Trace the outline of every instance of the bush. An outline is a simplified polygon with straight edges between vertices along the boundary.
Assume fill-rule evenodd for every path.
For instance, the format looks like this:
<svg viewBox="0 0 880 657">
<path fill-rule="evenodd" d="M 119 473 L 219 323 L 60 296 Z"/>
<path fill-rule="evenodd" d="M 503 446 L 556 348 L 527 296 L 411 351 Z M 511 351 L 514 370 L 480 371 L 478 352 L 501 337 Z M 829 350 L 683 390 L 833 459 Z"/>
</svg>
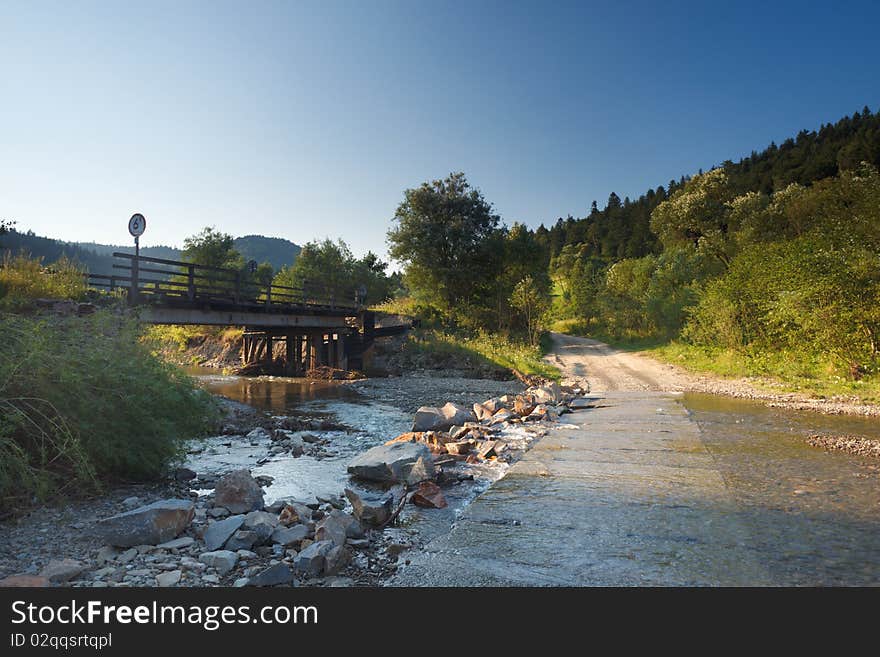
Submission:
<svg viewBox="0 0 880 657">
<path fill-rule="evenodd" d="M 811 359 L 828 353 L 854 378 L 876 371 L 880 333 L 880 275 L 876 267 L 876 253 L 857 244 L 836 247 L 821 235 L 809 234 L 786 242 L 750 246 L 735 257 L 727 274 L 707 285 L 684 333 L 686 338 L 699 345 L 778 352 L 788 351 L 800 359 Z"/>
<path fill-rule="evenodd" d="M 44 498 L 72 487 L 81 492 L 94 491 L 102 482 L 119 480 L 142 481 L 159 477 L 182 453 L 182 440 L 202 434 L 217 420 L 217 409 L 210 396 L 196 387 L 191 379 L 152 356 L 147 346 L 140 341 L 139 328 L 134 321 L 104 310 L 84 318 L 30 317 L 0 313 L 0 329 L 4 336 L 0 349 L 0 507 L 8 507 L 22 499 Z"/>
</svg>

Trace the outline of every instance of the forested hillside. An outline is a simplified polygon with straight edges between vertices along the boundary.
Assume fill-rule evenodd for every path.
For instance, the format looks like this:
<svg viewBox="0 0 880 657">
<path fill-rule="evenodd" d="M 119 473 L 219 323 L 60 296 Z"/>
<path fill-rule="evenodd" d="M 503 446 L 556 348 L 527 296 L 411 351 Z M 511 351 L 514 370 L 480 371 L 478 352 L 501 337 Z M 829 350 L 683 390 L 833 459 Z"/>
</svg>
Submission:
<svg viewBox="0 0 880 657">
<path fill-rule="evenodd" d="M 770 146 L 736 162 L 730 161 L 650 190 L 635 200 L 611 194 L 603 210 L 595 202 L 587 217 L 560 219 L 552 226 L 530 231 L 518 223 L 509 228 L 460 172 L 406 191 L 388 235 L 391 255 L 405 266 L 405 281 L 422 312 L 452 330 L 520 335 L 534 344 L 536 318 L 560 328 L 614 340 L 641 339 L 666 340 L 704 350 L 709 364 L 731 356 L 744 373 L 783 374 L 782 370 L 804 377 L 858 380 L 876 375 L 880 362 L 880 115 L 865 110 Z"/>
<path fill-rule="evenodd" d="M 880 167 L 880 112 L 873 113 L 866 107 L 861 111 L 831 124 L 824 124 L 816 131 L 803 130 L 779 145 L 772 143 L 761 152 L 752 151 L 750 155 L 735 162 L 729 160 L 719 164 L 727 176 L 731 190 L 740 194 L 750 191 L 772 194 L 792 183 L 803 185 L 856 168 L 863 160 Z M 545 247 L 548 258 L 558 256 L 566 245 L 585 245 L 588 255 L 610 261 L 625 258 L 636 258 L 652 253 L 658 253 L 662 248 L 649 226 L 651 211 L 681 188 L 688 178 L 683 177 L 648 191 L 635 200 L 621 199 L 615 192 L 611 193 L 603 209 L 599 210 L 595 200 L 589 214 L 582 218 L 560 218 L 548 229 L 542 225 L 535 233 L 540 244 Z"/>
<path fill-rule="evenodd" d="M 291 266 L 301 251 L 301 247 L 287 239 L 275 237 L 267 237 L 260 235 L 250 235 L 234 238 L 233 247 L 247 260 L 253 260 L 259 263 L 269 263 L 276 272 L 286 266 Z"/>
<path fill-rule="evenodd" d="M 46 264 L 51 264 L 64 257 L 77 263 L 91 273 L 109 274 L 113 272 L 112 252 L 135 253 L 134 245 L 109 245 L 90 242 L 71 243 L 35 235 L 32 231 L 18 232 L 13 227 L 3 238 L 0 248 L 3 252 L 17 254 L 23 252 L 40 259 Z M 256 235 L 235 238 L 234 247 L 246 261 L 254 260 L 261 264 L 268 262 L 275 271 L 292 264 L 301 250 L 300 246 L 286 239 Z M 183 249 L 168 246 L 145 246 L 140 249 L 140 255 L 178 261 L 182 259 Z"/>
</svg>

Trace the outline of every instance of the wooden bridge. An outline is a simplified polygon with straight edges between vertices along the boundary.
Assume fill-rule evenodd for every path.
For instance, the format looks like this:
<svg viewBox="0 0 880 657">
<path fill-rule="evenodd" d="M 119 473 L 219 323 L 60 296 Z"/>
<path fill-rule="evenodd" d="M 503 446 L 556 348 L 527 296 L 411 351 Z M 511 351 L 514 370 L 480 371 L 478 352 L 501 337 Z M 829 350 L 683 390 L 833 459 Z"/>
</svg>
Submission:
<svg viewBox="0 0 880 657">
<path fill-rule="evenodd" d="M 285 373 L 296 376 L 321 366 L 344 370 L 363 368 L 365 352 L 377 336 L 405 332 L 410 325 L 376 328 L 374 314 L 364 309 L 364 291 L 342 288 L 323 282 L 307 282 L 299 288 L 258 282 L 250 272 L 235 269 L 221 268 L 117 252 L 112 255 L 122 261 L 112 266 L 120 271 L 118 275 L 88 274 L 89 286 L 127 296 L 129 306 L 135 307 L 141 321 L 154 324 L 231 326 L 244 328 L 242 360 L 244 366 L 283 368 Z"/>
</svg>

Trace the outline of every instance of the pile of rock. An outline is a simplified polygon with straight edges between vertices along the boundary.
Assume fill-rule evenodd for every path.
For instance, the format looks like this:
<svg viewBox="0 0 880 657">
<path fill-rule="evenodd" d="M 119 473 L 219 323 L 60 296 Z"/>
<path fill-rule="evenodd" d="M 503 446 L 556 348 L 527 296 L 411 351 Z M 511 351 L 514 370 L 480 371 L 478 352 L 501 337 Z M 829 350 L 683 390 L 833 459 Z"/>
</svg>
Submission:
<svg viewBox="0 0 880 657">
<path fill-rule="evenodd" d="M 506 395 L 474 404 L 470 409 L 451 402 L 441 407 L 422 407 L 416 412 L 411 430 L 357 456 L 348 466 L 348 474 L 364 480 L 387 484 L 402 484 L 412 489 L 407 497 L 412 503 L 429 508 L 443 508 L 447 504 L 436 483 L 457 482 L 473 476 L 456 472 L 454 466 L 459 463 L 476 464 L 491 461 L 511 461 L 528 445 L 523 444 L 523 434 L 529 439 L 546 434 L 545 430 L 533 428 L 541 423 L 555 421 L 562 414 L 589 408 L 593 400 L 583 397 L 584 390 L 574 387 L 561 387 L 556 382 L 530 387 L 519 395 Z M 522 424 L 525 431 L 513 437 L 508 429 Z"/>
<path fill-rule="evenodd" d="M 518 395 L 506 395 L 474 404 L 471 410 L 450 402 L 442 407 L 421 407 L 416 413 L 411 431 L 400 435 L 386 443 L 357 457 L 349 466 L 349 473 L 365 479 L 413 484 L 431 478 L 430 457 L 436 462 L 436 455 L 445 455 L 471 463 L 494 459 L 503 459 L 504 445 L 497 438 L 512 425 L 556 420 L 562 414 L 592 406 L 592 399 L 581 397 L 583 391 L 577 388 L 562 388 L 556 382 L 530 388 Z M 404 447 L 409 443 L 423 445 L 427 451 L 419 447 Z"/>
</svg>

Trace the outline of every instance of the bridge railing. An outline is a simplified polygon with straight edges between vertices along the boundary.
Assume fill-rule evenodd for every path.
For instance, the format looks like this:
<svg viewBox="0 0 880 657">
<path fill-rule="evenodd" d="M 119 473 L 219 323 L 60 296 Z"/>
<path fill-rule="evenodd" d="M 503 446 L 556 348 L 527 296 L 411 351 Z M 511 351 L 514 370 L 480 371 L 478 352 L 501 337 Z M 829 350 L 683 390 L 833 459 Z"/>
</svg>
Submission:
<svg viewBox="0 0 880 657">
<path fill-rule="evenodd" d="M 127 264 L 114 264 L 113 268 L 119 270 L 120 274 L 88 274 L 88 281 L 91 286 L 112 291 L 125 290 L 132 305 L 155 303 L 194 305 L 220 305 L 253 310 L 282 311 L 286 308 L 316 307 L 334 310 L 355 309 L 360 305 L 355 290 L 342 289 L 319 282 L 308 281 L 301 287 L 294 287 L 261 283 L 251 278 L 248 273 L 235 269 L 216 267 L 117 252 L 113 256 L 124 260 Z"/>
</svg>

